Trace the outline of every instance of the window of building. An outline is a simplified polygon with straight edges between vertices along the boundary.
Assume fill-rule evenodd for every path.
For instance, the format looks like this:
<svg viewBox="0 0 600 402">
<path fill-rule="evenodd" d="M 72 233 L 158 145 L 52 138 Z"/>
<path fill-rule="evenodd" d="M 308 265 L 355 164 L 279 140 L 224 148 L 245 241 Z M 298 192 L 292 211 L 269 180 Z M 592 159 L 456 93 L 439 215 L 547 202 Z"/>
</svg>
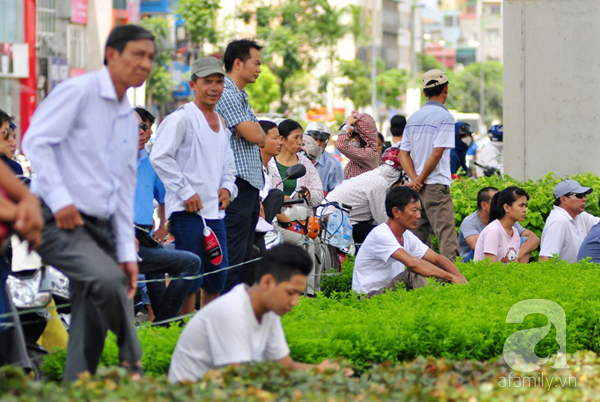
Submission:
<svg viewBox="0 0 600 402">
<path fill-rule="evenodd" d="M 56 55 L 59 51 L 56 42 L 56 29 L 57 25 L 56 10 L 56 0 L 37 0 L 37 32 L 39 48 L 38 53 L 39 56 L 46 57 Z"/>
<path fill-rule="evenodd" d="M 492 4 L 490 7 L 490 14 L 493 15 L 501 15 L 501 4 Z"/>
<path fill-rule="evenodd" d="M 12 1 L 0 1 L 0 43 L 18 43 L 24 41 L 23 6 L 22 2 Z"/>
<path fill-rule="evenodd" d="M 487 30 L 487 42 L 490 44 L 497 44 L 499 43 L 501 38 L 500 35 L 500 31 L 497 29 L 491 29 Z"/>
<path fill-rule="evenodd" d="M 73 68 L 85 68 L 84 53 L 84 30 L 83 26 L 77 25 L 69 25 L 67 31 L 68 40 L 67 45 L 67 55 L 69 62 L 69 66 Z"/>
</svg>

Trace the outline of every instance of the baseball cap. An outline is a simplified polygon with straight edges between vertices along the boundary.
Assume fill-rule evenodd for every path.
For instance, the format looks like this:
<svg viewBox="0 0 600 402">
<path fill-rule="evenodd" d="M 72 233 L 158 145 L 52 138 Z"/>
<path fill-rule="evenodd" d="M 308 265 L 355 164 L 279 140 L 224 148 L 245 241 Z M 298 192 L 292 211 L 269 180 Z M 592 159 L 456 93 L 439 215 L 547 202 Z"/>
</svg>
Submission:
<svg viewBox="0 0 600 402">
<path fill-rule="evenodd" d="M 213 74 L 218 74 L 225 75 L 224 69 L 221 63 L 217 58 L 208 56 L 209 57 L 202 57 L 195 60 L 192 65 L 191 70 L 192 75 L 202 78 L 209 76 Z"/>
<path fill-rule="evenodd" d="M 578 181 L 572 180 L 566 180 L 557 184 L 554 189 L 553 194 L 556 199 L 567 194 L 589 194 L 594 190 L 590 187 L 582 187 Z"/>
<path fill-rule="evenodd" d="M 424 89 L 437 87 L 438 86 L 447 83 L 448 81 L 446 74 L 441 70 L 435 69 L 426 72 L 422 77 L 423 87 Z"/>
</svg>

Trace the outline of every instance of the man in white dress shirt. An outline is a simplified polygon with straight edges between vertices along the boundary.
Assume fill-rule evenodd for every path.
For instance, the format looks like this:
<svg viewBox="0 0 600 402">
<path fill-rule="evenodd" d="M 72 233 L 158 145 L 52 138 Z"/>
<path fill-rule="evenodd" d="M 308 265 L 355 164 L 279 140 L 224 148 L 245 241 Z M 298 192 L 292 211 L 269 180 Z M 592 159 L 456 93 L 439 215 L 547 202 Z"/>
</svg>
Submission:
<svg viewBox="0 0 600 402">
<path fill-rule="evenodd" d="M 72 321 L 64 380 L 75 381 L 82 372 L 95 373 L 108 329 L 116 334 L 121 365 L 141 376 L 141 350 L 132 320 L 130 299 L 135 293 L 138 271 L 133 224 L 138 136 L 138 124 L 126 96 L 127 88 L 141 86 L 151 73 L 155 49 L 154 37 L 149 31 L 134 25 L 116 27 L 108 37 L 105 49 L 104 69 L 62 82 L 38 108 L 23 143 L 23 147 L 37 175 L 31 190 L 42 199 L 45 224 L 38 252 L 46 264 L 52 265 L 64 272 L 70 279 Z"/>
<path fill-rule="evenodd" d="M 586 196 L 594 190 L 590 187 L 582 187 L 576 180 L 565 180 L 555 186 L 553 193 L 555 200 L 554 207 L 547 219 L 542 234 L 539 261 L 546 261 L 555 255 L 569 262 L 576 262 L 579 248 L 592 227 L 599 222 L 600 218 L 585 212 Z"/>
</svg>

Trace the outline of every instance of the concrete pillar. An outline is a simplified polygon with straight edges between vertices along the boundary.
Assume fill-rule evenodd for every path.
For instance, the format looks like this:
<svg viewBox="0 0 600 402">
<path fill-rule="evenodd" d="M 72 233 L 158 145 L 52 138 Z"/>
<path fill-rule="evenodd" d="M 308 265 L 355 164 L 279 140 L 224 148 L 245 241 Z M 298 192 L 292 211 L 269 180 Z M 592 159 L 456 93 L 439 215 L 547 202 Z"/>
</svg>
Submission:
<svg viewBox="0 0 600 402">
<path fill-rule="evenodd" d="M 600 173 L 600 53 L 597 48 L 600 35 L 600 0 L 504 0 L 504 172 L 518 180 L 538 179 L 548 172 L 553 172 L 561 176 L 587 172 Z"/>
</svg>

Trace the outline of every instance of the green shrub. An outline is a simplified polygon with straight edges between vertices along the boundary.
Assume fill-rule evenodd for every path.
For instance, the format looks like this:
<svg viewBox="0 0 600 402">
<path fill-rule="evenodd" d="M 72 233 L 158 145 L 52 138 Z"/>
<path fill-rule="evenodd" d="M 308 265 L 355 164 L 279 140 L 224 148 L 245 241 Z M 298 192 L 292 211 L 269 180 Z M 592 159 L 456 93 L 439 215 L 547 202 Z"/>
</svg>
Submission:
<svg viewBox="0 0 600 402">
<path fill-rule="evenodd" d="M 323 359 L 340 356 L 361 367 L 388 361 L 407 361 L 419 356 L 433 356 L 464 360 L 468 359 L 483 360 L 502 355 L 504 343 L 508 336 L 520 329 L 547 325 L 546 317 L 538 314 L 529 315 L 523 324 L 505 324 L 507 312 L 517 302 L 527 299 L 547 299 L 558 303 L 565 309 L 567 320 L 567 351 L 571 353 L 580 350 L 600 351 L 597 334 L 600 306 L 600 287 L 597 278 L 600 271 L 597 265 L 585 262 L 574 264 L 558 261 L 549 261 L 544 263 L 500 265 L 482 261 L 477 263 L 459 264 L 459 268 L 471 283 L 460 286 L 454 285 L 423 288 L 409 292 L 399 291 L 368 299 L 349 298 L 333 299 L 323 297 L 302 300 L 298 307 L 282 318 L 293 359 L 309 362 L 317 362 Z M 555 351 L 558 347 L 551 333 L 535 348 L 539 355 L 544 356 Z"/>
<path fill-rule="evenodd" d="M 600 351 L 600 344 L 597 334 L 600 306 L 600 286 L 597 279 L 600 269 L 596 264 L 583 262 L 575 264 L 552 260 L 542 263 L 523 264 L 513 263 L 506 265 L 484 261 L 458 265 L 469 281 L 470 285 L 452 285 L 423 288 L 409 292 L 399 291 L 368 299 L 359 299 L 351 293 L 331 291 L 335 298 L 319 297 L 301 299 L 300 304 L 283 317 L 283 323 L 293 359 L 305 362 L 315 363 L 328 358 L 343 357 L 359 368 L 365 368 L 375 363 L 409 361 L 418 356 L 431 356 L 462 360 L 486 360 L 502 355 L 504 342 L 514 332 L 525 328 L 545 326 L 547 321 L 543 315 L 529 315 L 523 324 L 505 324 L 507 312 L 517 302 L 527 299 L 547 299 L 558 303 L 565 309 L 567 321 L 567 351 L 571 353 L 581 350 Z M 138 331 L 143 352 L 143 366 L 149 375 L 165 374 L 181 329 L 176 326 L 168 329 L 144 327 Z M 65 354 L 56 354 L 45 359 L 42 369 L 50 379 L 61 379 Z M 115 341 L 111 334 L 107 341 L 100 365 L 118 365 Z M 536 350 L 539 356 L 555 353 L 557 346 L 552 332 L 538 344 Z"/>
<path fill-rule="evenodd" d="M 167 373 L 171 357 L 182 330 L 178 325 L 174 325 L 168 328 L 145 326 L 138 328 L 138 336 L 143 353 L 142 362 L 146 374 L 155 376 Z M 64 368 L 66 360 L 66 352 L 64 349 L 45 357 L 41 367 L 43 373 L 48 379 L 55 380 L 61 380 L 63 376 Z M 116 343 L 116 336 L 111 332 L 109 332 L 100 362 L 99 366 L 116 366 L 120 363 L 118 357 L 118 349 Z"/>
<path fill-rule="evenodd" d="M 549 362 L 539 372 L 525 374 L 520 377 L 499 361 L 487 362 L 467 361 L 461 362 L 444 359 L 419 358 L 409 363 L 376 365 L 360 375 L 345 377 L 339 372 L 331 371 L 321 374 L 315 372 L 290 371 L 273 362 L 225 368 L 220 372 L 212 372 L 196 383 L 169 384 L 165 376 L 154 377 L 148 376 L 138 382 L 129 380 L 122 369 L 104 369 L 94 377 L 85 376 L 73 384 L 35 382 L 28 379 L 20 370 L 13 368 L 0 368 L 0 394 L 5 402 L 30 401 L 61 402 L 80 401 L 106 402 L 119 401 L 166 402 L 211 401 L 285 401 L 438 401 L 506 401 L 511 400 L 534 401 L 597 401 L 600 387 L 600 360 L 595 354 L 588 352 L 568 356 L 569 370 L 553 370 Z M 544 378 L 543 385 L 539 385 L 540 378 Z"/>
<path fill-rule="evenodd" d="M 335 294 L 351 292 L 352 277 L 355 257 L 350 255 L 347 255 L 341 267 L 342 270 L 340 275 L 323 276 L 321 280 L 321 291 L 325 297 L 333 297 Z"/>
</svg>

